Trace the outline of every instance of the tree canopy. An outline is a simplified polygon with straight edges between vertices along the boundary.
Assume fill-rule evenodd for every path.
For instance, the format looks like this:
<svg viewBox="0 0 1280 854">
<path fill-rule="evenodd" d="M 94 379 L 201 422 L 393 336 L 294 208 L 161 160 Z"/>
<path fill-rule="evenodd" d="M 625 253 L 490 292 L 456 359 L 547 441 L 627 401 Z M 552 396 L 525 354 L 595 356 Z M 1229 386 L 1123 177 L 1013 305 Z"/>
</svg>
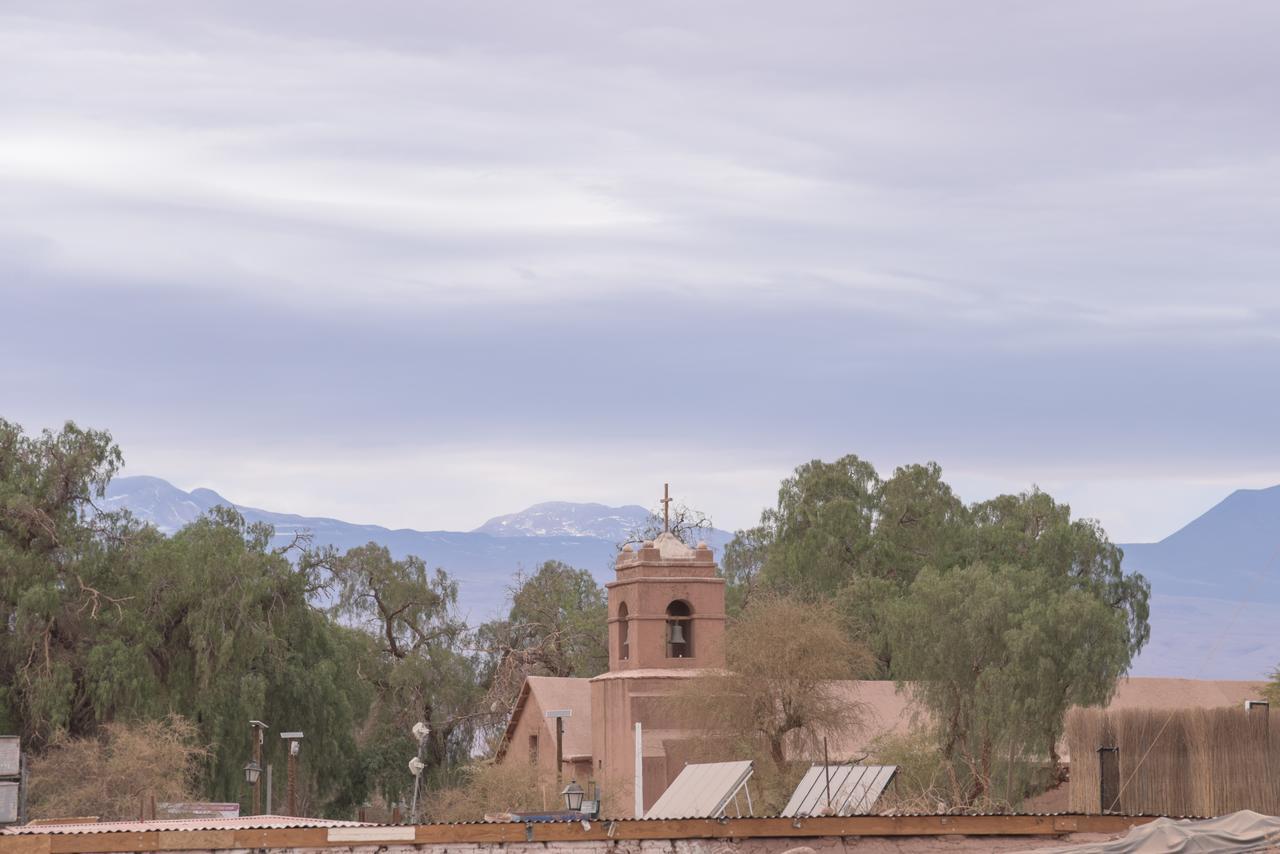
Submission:
<svg viewBox="0 0 1280 854">
<path fill-rule="evenodd" d="M 125 514 L 95 506 L 124 459 L 108 433 L 76 427 L 30 435 L 0 419 L 0 608 L 8 630 L 0 634 L 0 724 L 40 755 L 72 746 L 91 752 L 166 721 L 185 720 L 181 742 L 194 789 L 219 799 L 246 798 L 241 769 L 250 752 L 249 719 L 305 731 L 302 802 L 307 811 L 347 816 L 358 804 L 402 802 L 411 781 L 404 764 L 419 748 L 409 730 L 419 720 L 431 727 L 423 748 L 428 788 L 528 786 L 471 767 L 478 750 L 497 732 L 527 675 L 591 677 L 608 667 L 606 595 L 589 572 L 550 560 L 516 581 L 505 618 L 469 628 L 457 616 L 457 584 L 446 571 L 372 543 L 345 552 L 311 548 L 305 538 L 273 548 L 273 531 L 221 506 L 169 537 Z M 828 692 L 829 682 L 875 671 L 914 692 L 930 711 L 937 752 L 967 802 L 991 797 L 998 769 L 1044 757 L 1051 764 L 1066 707 L 1103 702 L 1148 638 L 1148 583 L 1122 568 L 1122 554 L 1096 522 L 1072 518 L 1070 508 L 1038 490 L 967 505 L 955 495 L 935 463 L 900 467 L 887 479 L 853 455 L 803 464 L 780 485 L 777 503 L 729 545 L 721 561 L 729 596 L 728 672 L 706 681 L 706 689 L 738 702 L 692 704 L 720 715 L 705 728 L 753 747 L 779 769 L 790 748 L 850 724 L 851 706 Z M 704 515 L 678 507 L 677 524 L 691 536 L 708 522 Z M 267 741 L 265 760 L 283 762 L 279 740 Z"/>
<path fill-rule="evenodd" d="M 996 755 L 1042 758 L 1056 766 L 1055 747 L 1068 706 L 1104 703 L 1148 638 L 1149 585 L 1141 575 L 1122 571 L 1122 553 L 1095 521 L 1071 518 L 1070 508 L 1037 489 L 965 506 L 945 481 L 937 463 L 902 466 L 884 481 L 868 462 L 851 455 L 830 463 L 814 460 L 782 482 L 776 506 L 765 510 L 757 527 L 739 533 L 727 549 L 724 570 L 732 598 L 746 599 L 770 590 L 838 605 L 851 636 L 869 645 L 879 663 L 879 672 L 917 694 L 933 715 L 939 752 L 956 777 L 959 796 L 970 801 L 989 796 Z"/>
</svg>

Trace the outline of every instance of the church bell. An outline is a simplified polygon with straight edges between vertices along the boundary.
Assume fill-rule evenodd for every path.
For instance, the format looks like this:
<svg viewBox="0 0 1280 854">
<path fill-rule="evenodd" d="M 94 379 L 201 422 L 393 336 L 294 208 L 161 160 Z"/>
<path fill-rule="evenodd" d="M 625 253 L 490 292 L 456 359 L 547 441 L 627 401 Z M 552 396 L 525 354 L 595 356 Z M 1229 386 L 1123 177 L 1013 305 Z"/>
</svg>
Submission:
<svg viewBox="0 0 1280 854">
<path fill-rule="evenodd" d="M 683 626 L 680 622 L 669 623 L 669 643 L 674 644 L 681 644 L 685 643 L 685 638 Z"/>
</svg>

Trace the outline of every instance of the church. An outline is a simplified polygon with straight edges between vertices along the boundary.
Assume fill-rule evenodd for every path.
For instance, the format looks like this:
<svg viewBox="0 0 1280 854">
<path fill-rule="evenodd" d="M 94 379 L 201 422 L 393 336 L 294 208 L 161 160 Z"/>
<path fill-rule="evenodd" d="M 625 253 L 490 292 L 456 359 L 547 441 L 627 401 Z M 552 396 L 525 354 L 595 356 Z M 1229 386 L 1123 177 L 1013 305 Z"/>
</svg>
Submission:
<svg viewBox="0 0 1280 854">
<path fill-rule="evenodd" d="M 595 782 L 604 793 L 611 816 L 643 815 L 679 774 L 699 733 L 682 730 L 671 715 L 668 698 L 680 692 L 682 681 L 725 666 L 725 580 L 719 576 L 713 552 L 703 541 L 691 548 L 668 530 L 635 548 L 624 546 L 615 559 L 615 579 L 606 584 L 608 606 L 609 670 L 593 678 L 526 677 L 496 755 L 497 762 L 532 762 L 544 778 Z M 891 681 L 864 680 L 836 683 L 837 689 L 862 709 L 860 728 L 831 741 L 831 761 L 850 761 L 866 757 L 879 735 L 904 735 L 922 718 L 907 694 Z M 1107 710 L 1239 707 L 1261 688 L 1248 682 L 1134 677 L 1122 679 Z M 1040 804 L 1039 809 L 1065 809 L 1065 801 Z M 557 725 L 561 726 L 560 753 L 557 757 Z"/>
<path fill-rule="evenodd" d="M 609 671 L 591 679 L 528 677 L 523 685 L 498 752 L 499 761 L 528 761 L 553 776 L 556 771 L 556 723 L 562 721 L 562 777 L 599 783 L 612 803 L 650 807 L 684 766 L 681 745 L 697 735 L 676 729 L 664 709 L 664 699 L 677 692 L 681 681 L 697 676 L 700 670 L 725 667 L 725 581 L 718 574 L 713 552 L 704 542 L 690 548 L 669 530 L 635 548 L 625 545 L 616 558 L 616 579 L 608 583 Z"/>
</svg>

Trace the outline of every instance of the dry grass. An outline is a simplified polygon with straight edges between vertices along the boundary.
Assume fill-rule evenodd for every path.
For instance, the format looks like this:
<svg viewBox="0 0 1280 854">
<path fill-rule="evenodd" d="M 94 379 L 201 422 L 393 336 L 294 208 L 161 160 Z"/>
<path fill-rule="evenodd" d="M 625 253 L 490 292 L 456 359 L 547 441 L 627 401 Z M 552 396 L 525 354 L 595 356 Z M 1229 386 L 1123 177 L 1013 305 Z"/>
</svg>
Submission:
<svg viewBox="0 0 1280 854">
<path fill-rule="evenodd" d="M 501 764 L 479 762 L 464 769 L 462 785 L 436 791 L 427 797 L 425 808 L 427 820 L 435 822 L 451 822 L 481 820 L 488 814 L 547 809 L 558 809 L 560 797 L 553 780 L 549 782 L 540 780 L 536 768 L 530 764 L 514 761 Z"/>
<path fill-rule="evenodd" d="M 174 716 L 164 720 L 105 724 L 97 737 L 59 740 L 31 763 L 29 802 L 31 818 L 52 818 L 72 816 L 97 816 L 103 820 L 125 820 L 139 818 L 141 802 L 153 798 L 158 802 L 186 802 L 200 799 L 197 783 L 201 764 L 209 752 L 196 744 L 196 727 L 184 718 Z"/>
<path fill-rule="evenodd" d="M 884 735 L 873 743 L 869 763 L 897 766 L 898 770 L 893 782 L 875 806 L 880 814 L 934 814 L 1008 813 L 1016 811 L 1025 799 L 1040 794 L 1045 788 L 1050 776 L 1047 762 L 1018 760 L 1011 764 L 1005 760 L 996 761 L 992 789 L 975 801 L 969 799 L 970 780 L 977 769 L 967 768 L 959 758 L 948 763 L 939 749 L 937 732 L 926 727 L 919 727 L 901 735 Z"/>
<path fill-rule="evenodd" d="M 874 660 L 866 647 L 850 640 L 840 628 L 839 616 L 829 602 L 808 602 L 777 595 L 758 594 L 726 631 L 727 669 L 690 680 L 656 709 L 656 727 L 683 735 L 678 757 L 667 751 L 671 768 L 685 763 L 752 759 L 756 766 L 751 784 L 756 815 L 780 811 L 812 759 L 821 759 L 824 737 L 839 738 L 860 727 L 865 709 L 841 690 L 841 681 L 859 678 L 874 670 Z"/>
<path fill-rule="evenodd" d="M 1065 734 L 1071 760 L 1071 810 L 1089 813 L 1106 811 L 1184 816 L 1214 816 L 1246 808 L 1271 815 L 1280 813 L 1280 779 L 1273 769 L 1280 770 L 1280 727 L 1268 727 L 1265 716 L 1255 711 L 1251 717 L 1239 708 L 1166 711 L 1077 709 L 1067 714 Z M 1099 747 L 1119 747 L 1120 793 L 1118 804 L 1101 804 Z"/>
</svg>

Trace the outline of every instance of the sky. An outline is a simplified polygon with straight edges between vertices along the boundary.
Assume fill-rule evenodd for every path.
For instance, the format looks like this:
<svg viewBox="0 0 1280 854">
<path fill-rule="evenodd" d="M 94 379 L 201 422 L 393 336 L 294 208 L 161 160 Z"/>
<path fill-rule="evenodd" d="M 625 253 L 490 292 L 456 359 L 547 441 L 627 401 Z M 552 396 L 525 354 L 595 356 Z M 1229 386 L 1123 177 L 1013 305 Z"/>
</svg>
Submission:
<svg viewBox="0 0 1280 854">
<path fill-rule="evenodd" d="M 33 431 L 71 421 L 112 431 L 133 474 L 151 474 L 267 509 L 426 529 L 465 529 L 544 499 L 654 504 L 663 485 L 728 529 L 750 525 L 796 464 L 856 452 L 888 475 L 896 465 L 933 460 L 967 501 L 1040 485 L 1123 541 L 1159 540 L 1236 488 L 1280 484 L 1280 286 L 1280 112 L 1276 108 L 1278 6 L 1270 2 L 645 2 L 112 2 L 0 3 L 0 415 Z"/>
</svg>

